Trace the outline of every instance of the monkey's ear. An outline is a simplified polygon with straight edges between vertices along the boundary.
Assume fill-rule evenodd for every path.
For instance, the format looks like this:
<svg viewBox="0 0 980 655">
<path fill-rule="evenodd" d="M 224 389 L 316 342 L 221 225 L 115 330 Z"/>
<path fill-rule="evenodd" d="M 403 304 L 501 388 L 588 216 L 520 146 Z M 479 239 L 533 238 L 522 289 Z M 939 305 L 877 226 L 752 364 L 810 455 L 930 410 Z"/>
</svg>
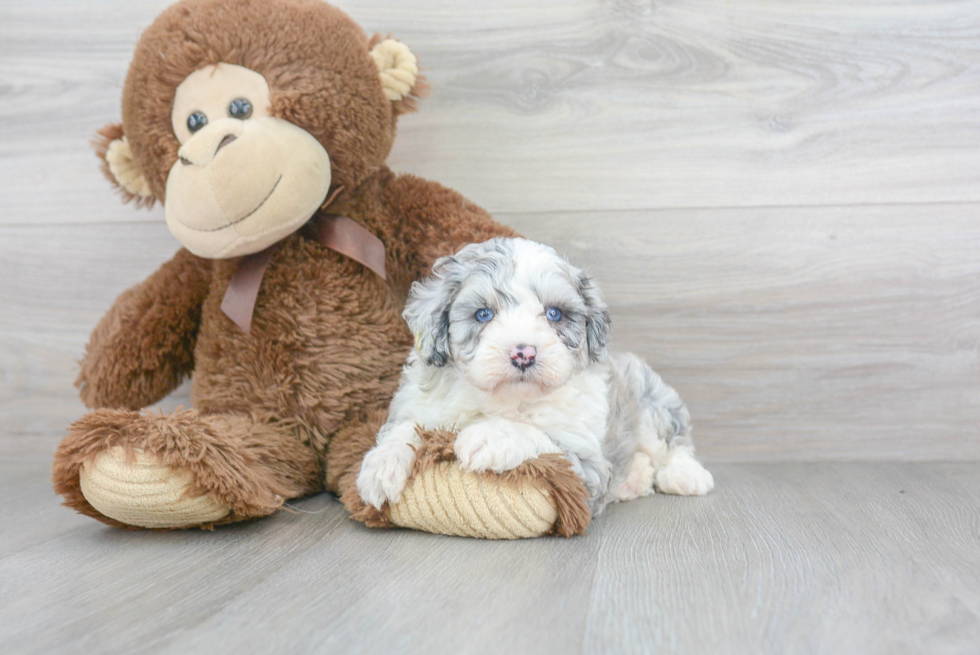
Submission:
<svg viewBox="0 0 980 655">
<path fill-rule="evenodd" d="M 380 35 L 375 35 L 369 44 L 371 56 L 377 66 L 382 87 L 386 96 L 392 103 L 397 114 L 413 111 L 417 108 L 416 99 L 421 97 L 428 91 L 428 86 L 419 72 L 417 59 L 407 46 L 394 39 L 381 39 Z"/>
<path fill-rule="evenodd" d="M 151 207 L 156 201 L 144 176 L 135 165 L 129 144 L 123 132 L 123 125 L 116 123 L 107 126 L 98 131 L 92 141 L 92 145 L 102 162 L 102 170 L 106 177 L 120 190 L 125 202 L 135 201 L 138 207 Z"/>
</svg>

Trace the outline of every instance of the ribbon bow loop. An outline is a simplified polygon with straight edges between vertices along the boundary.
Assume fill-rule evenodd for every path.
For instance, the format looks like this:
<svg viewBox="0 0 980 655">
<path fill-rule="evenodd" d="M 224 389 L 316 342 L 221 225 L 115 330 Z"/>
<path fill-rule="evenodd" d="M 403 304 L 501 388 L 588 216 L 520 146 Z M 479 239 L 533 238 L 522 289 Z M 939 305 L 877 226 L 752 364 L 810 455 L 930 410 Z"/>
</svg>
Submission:
<svg viewBox="0 0 980 655">
<path fill-rule="evenodd" d="M 345 216 L 334 214 L 323 214 L 314 219 L 314 239 L 322 245 L 360 263 L 383 279 L 386 279 L 385 261 L 386 257 L 384 244 L 380 239 L 358 223 Z M 242 258 L 226 290 L 221 307 L 223 312 L 247 334 L 249 334 L 256 301 L 263 277 L 273 255 L 282 242 L 277 242 L 264 250 Z"/>
</svg>

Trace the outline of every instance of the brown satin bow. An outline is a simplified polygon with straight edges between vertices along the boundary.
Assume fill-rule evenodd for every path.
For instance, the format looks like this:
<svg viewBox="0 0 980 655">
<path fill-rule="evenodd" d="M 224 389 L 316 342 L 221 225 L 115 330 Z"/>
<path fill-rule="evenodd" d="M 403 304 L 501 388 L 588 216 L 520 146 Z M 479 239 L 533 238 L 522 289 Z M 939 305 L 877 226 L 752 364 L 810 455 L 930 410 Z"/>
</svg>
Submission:
<svg viewBox="0 0 980 655">
<path fill-rule="evenodd" d="M 385 247 L 381 240 L 358 223 L 345 216 L 334 214 L 322 214 L 313 219 L 313 237 L 318 243 L 358 262 L 373 271 L 382 278 L 386 280 L 385 259 Z M 255 305 L 262 279 L 270 260 L 282 242 L 277 242 L 262 251 L 243 257 L 226 290 L 221 307 L 224 313 L 245 332 L 249 333 Z M 324 208 L 330 204 L 340 192 L 339 187 L 324 204 Z"/>
</svg>

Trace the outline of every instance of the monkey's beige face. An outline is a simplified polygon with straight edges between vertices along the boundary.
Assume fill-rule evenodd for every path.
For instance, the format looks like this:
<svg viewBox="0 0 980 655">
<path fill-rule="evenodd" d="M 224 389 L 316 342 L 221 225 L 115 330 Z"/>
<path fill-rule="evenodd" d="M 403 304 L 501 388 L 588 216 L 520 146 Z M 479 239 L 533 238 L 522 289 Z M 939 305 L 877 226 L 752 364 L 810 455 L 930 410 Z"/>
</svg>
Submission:
<svg viewBox="0 0 980 655">
<path fill-rule="evenodd" d="M 180 145 L 178 161 L 171 167 L 166 186 L 166 220 L 173 235 L 193 254 L 209 258 L 228 258 L 257 252 L 295 231 L 313 215 L 326 198 L 331 183 L 330 158 L 324 147 L 309 132 L 270 114 L 270 89 L 262 74 L 230 63 L 195 70 L 177 87 L 171 120 Z"/>
<path fill-rule="evenodd" d="M 337 48 L 320 54 L 296 52 L 295 62 L 286 44 L 276 58 L 259 57 L 272 77 L 240 65 L 221 63 L 174 75 L 186 75 L 175 88 L 170 87 L 171 68 L 188 71 L 180 57 L 191 42 L 189 34 L 170 25 L 158 37 L 173 40 L 170 61 L 162 50 L 142 54 L 153 62 L 151 78 L 144 79 L 145 60 L 128 75 L 124 95 L 127 137 L 121 124 L 105 126 L 94 143 L 107 172 L 128 199 L 135 198 L 141 206 L 165 199 L 166 220 L 173 235 L 193 254 L 207 258 L 229 258 L 258 252 L 296 231 L 322 207 L 331 186 L 331 164 L 345 166 L 332 173 L 353 185 L 382 161 L 393 136 L 393 118 L 414 106 L 410 100 L 418 79 L 417 59 L 405 45 L 393 39 L 380 40 L 367 51 L 361 65 L 345 64 L 352 76 L 348 94 L 332 85 L 345 71 L 331 71 L 336 58 L 357 54 L 349 50 L 364 34 L 350 22 L 353 40 L 339 39 Z M 322 58 L 326 71 L 314 67 L 295 80 L 288 73 L 289 66 L 305 67 Z M 229 21 L 245 8 L 238 3 L 208 3 L 214 11 L 227 9 Z M 273 11 L 264 3 L 252 3 L 249 11 Z M 319 12 L 336 12 L 325 3 L 316 3 Z M 301 116 L 310 124 L 292 122 L 284 117 Z M 319 98 L 324 91 L 334 100 L 332 105 Z M 247 62 L 246 52 L 230 54 Z M 173 163 L 174 137 L 177 141 L 177 161 Z M 363 75 L 377 72 L 376 83 Z M 279 80 L 270 93 L 269 79 Z M 261 22 L 253 16 L 246 24 Z M 167 114 L 163 107 L 171 108 L 167 127 Z M 298 79 L 303 88 L 292 88 Z M 193 52 L 212 50 L 201 46 Z M 276 96 L 275 113 L 270 101 Z"/>
</svg>

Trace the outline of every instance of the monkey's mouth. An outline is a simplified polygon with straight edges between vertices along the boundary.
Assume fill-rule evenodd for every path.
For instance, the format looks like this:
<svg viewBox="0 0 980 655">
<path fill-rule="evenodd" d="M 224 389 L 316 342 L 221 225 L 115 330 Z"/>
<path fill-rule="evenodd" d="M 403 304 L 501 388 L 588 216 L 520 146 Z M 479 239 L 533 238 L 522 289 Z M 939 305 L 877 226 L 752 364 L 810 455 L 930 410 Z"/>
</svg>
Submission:
<svg viewBox="0 0 980 655">
<path fill-rule="evenodd" d="M 177 219 L 179 223 L 191 230 L 204 233 L 221 231 L 240 223 L 244 221 L 256 213 L 260 209 L 261 209 L 273 194 L 283 178 L 281 173 L 269 193 L 266 196 L 256 207 L 240 218 L 217 228 L 207 229 L 196 228 L 185 223 Z"/>
</svg>

